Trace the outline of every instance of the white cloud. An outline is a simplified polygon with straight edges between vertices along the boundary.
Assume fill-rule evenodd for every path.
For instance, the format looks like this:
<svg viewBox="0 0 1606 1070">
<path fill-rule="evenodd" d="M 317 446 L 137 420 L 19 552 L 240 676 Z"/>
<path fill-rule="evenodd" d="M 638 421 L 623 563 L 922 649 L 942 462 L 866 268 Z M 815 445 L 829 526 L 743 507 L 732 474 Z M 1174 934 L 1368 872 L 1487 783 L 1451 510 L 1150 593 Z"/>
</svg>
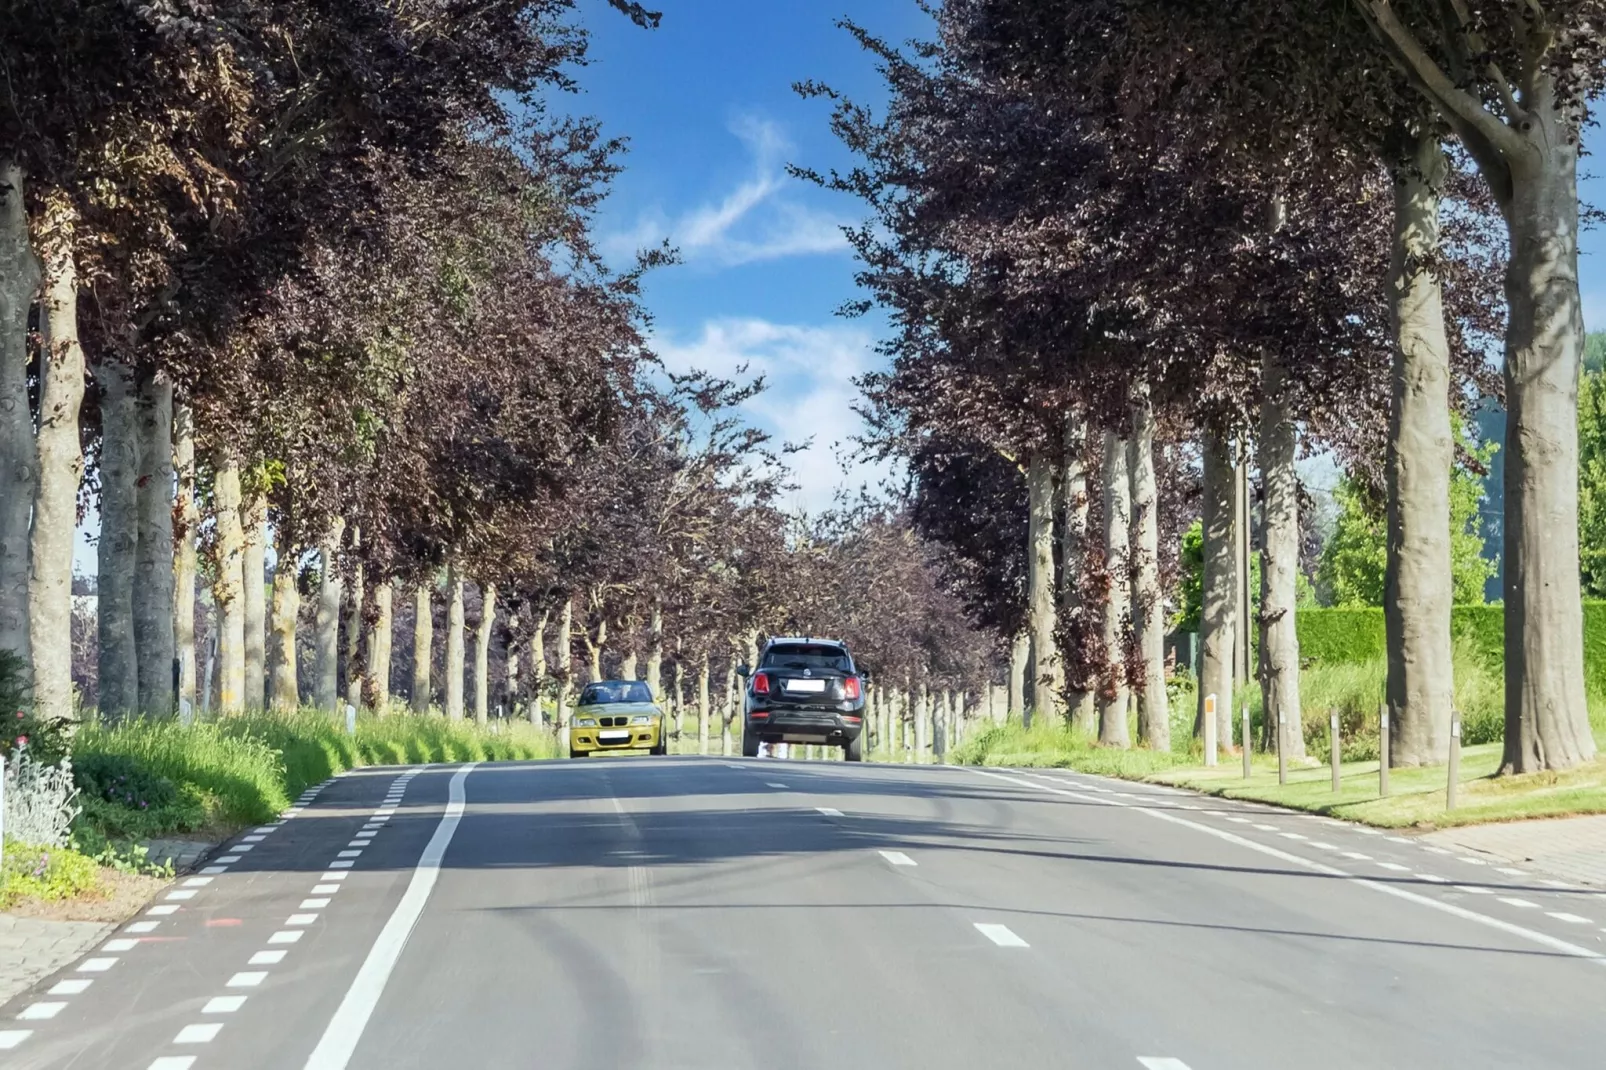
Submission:
<svg viewBox="0 0 1606 1070">
<path fill-rule="evenodd" d="M 759 319 L 723 318 L 705 322 L 698 337 L 683 340 L 661 332 L 653 341 L 655 350 L 670 371 L 700 370 L 729 377 L 745 364 L 749 375 L 765 375 L 769 388 L 746 403 L 747 414 L 754 425 L 772 433 L 777 443 L 811 441 L 808 448 L 787 458 L 798 488 L 788 505 L 813 512 L 829 507 L 838 488 L 874 485 L 891 472 L 887 465 L 859 461 L 852 438 L 865 429 L 854 409 L 861 395 L 852 380 L 872 368 L 876 361 L 873 336 L 863 328 L 849 325 L 807 326 L 778 324 Z"/>
<path fill-rule="evenodd" d="M 676 247 L 685 261 L 725 267 L 792 256 L 835 253 L 848 247 L 840 228 L 848 221 L 793 200 L 788 195 L 789 180 L 784 171 L 785 157 L 791 147 L 775 122 L 750 116 L 733 123 L 731 130 L 749 149 L 751 173 L 725 195 L 669 218 L 661 211 L 646 213 L 631 228 L 605 236 L 601 245 L 610 256 L 622 258 L 666 240 Z"/>
</svg>

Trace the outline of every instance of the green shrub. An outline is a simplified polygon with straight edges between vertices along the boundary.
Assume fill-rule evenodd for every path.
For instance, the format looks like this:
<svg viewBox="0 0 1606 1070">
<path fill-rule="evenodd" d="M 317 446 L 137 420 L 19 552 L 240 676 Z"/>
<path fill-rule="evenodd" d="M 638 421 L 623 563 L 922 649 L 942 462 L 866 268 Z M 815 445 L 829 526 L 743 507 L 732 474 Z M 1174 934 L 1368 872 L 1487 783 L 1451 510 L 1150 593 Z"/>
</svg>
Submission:
<svg viewBox="0 0 1606 1070">
<path fill-rule="evenodd" d="M 1385 633 L 1383 611 L 1379 608 L 1367 607 L 1299 610 L 1295 618 L 1302 662 L 1328 665 L 1365 663 L 1386 657 Z"/>
<path fill-rule="evenodd" d="M 73 769 L 74 778 L 84 799 L 94 798 L 132 809 L 145 810 L 171 805 L 177 801 L 178 793 L 172 781 L 149 770 L 129 756 L 101 753 L 80 753 L 75 758 Z"/>
<path fill-rule="evenodd" d="M 6 841 L 0 867 L 0 907 L 9 906 L 19 898 L 26 897 L 54 900 L 97 894 L 102 890 L 98 866 L 93 859 L 67 848 L 29 846 Z"/>
</svg>

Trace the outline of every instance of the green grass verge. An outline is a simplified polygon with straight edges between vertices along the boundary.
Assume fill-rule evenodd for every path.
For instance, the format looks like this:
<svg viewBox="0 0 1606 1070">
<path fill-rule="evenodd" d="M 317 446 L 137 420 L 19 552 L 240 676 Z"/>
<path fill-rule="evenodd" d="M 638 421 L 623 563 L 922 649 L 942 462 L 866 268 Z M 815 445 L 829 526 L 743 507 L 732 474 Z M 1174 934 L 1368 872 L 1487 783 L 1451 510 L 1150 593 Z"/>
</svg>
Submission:
<svg viewBox="0 0 1606 1070">
<path fill-rule="evenodd" d="M 349 768 L 377 765 L 550 758 L 555 750 L 550 734 L 523 723 L 508 723 L 491 732 L 468 722 L 450 722 L 435 716 L 400 715 L 359 719 L 355 736 L 346 734 L 342 720 L 315 710 L 293 714 L 250 714 L 183 726 L 171 720 L 131 720 L 108 726 L 87 725 L 74 740 L 74 756 L 124 757 L 136 764 L 143 774 L 170 782 L 175 798 L 152 807 L 87 797 L 77 825 L 88 840 L 140 839 L 211 829 L 220 831 L 269 820 L 305 788 Z"/>
<path fill-rule="evenodd" d="M 6 841 L 0 864 L 0 909 L 8 908 L 21 899 L 59 900 L 101 894 L 103 890 L 99 866 L 95 860 L 70 849 L 24 845 Z"/>
</svg>

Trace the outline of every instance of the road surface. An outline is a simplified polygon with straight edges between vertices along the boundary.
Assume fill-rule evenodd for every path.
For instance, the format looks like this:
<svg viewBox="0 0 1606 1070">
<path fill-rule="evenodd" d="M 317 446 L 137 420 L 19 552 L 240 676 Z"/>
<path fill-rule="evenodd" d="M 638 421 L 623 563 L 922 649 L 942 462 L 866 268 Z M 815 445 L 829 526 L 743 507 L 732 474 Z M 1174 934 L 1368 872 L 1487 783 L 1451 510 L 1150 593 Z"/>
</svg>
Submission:
<svg viewBox="0 0 1606 1070">
<path fill-rule="evenodd" d="M 1268 1070 L 1375 1067 L 1600 1067 L 1606 1057 L 1606 902 L 1598 892 L 1556 887 L 1531 875 L 1347 824 L 1067 773 L 752 760 L 628 759 L 363 770 L 331 781 L 283 820 L 246 834 L 201 875 L 181 881 L 104 946 L 3 1009 L 0 1065 L 81 1070 L 394 1070 L 398 1068 L 777 1068 L 1096 1068 L 1100 1070 Z"/>
</svg>

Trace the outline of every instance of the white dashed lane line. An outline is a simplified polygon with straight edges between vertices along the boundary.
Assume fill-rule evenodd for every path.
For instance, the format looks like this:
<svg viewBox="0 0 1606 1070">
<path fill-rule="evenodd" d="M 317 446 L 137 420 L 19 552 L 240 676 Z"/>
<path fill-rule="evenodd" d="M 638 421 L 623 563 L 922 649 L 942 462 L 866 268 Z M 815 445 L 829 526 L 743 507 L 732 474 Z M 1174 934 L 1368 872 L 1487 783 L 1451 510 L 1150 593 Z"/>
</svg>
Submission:
<svg viewBox="0 0 1606 1070">
<path fill-rule="evenodd" d="M 1181 1060 L 1173 1057 L 1138 1057 L 1137 1062 L 1147 1070 L 1189 1070 L 1188 1065 Z"/>
<path fill-rule="evenodd" d="M 917 866 L 916 862 L 906 854 L 902 852 L 882 850 L 878 852 L 887 862 L 895 866 Z"/>
<path fill-rule="evenodd" d="M 1014 933 L 1005 925 L 994 923 L 986 923 L 976 922 L 973 926 L 996 945 L 1001 947 L 1020 948 L 1026 948 L 1030 945 Z"/>
<path fill-rule="evenodd" d="M 1522 909 L 1538 909 L 1539 904 L 1533 902 L 1525 899 L 1510 897 L 1498 897 L 1498 901 L 1507 905 Z"/>
<path fill-rule="evenodd" d="M 840 817 L 844 815 L 839 809 L 827 807 L 816 807 L 816 810 L 823 815 L 829 817 Z"/>
</svg>

